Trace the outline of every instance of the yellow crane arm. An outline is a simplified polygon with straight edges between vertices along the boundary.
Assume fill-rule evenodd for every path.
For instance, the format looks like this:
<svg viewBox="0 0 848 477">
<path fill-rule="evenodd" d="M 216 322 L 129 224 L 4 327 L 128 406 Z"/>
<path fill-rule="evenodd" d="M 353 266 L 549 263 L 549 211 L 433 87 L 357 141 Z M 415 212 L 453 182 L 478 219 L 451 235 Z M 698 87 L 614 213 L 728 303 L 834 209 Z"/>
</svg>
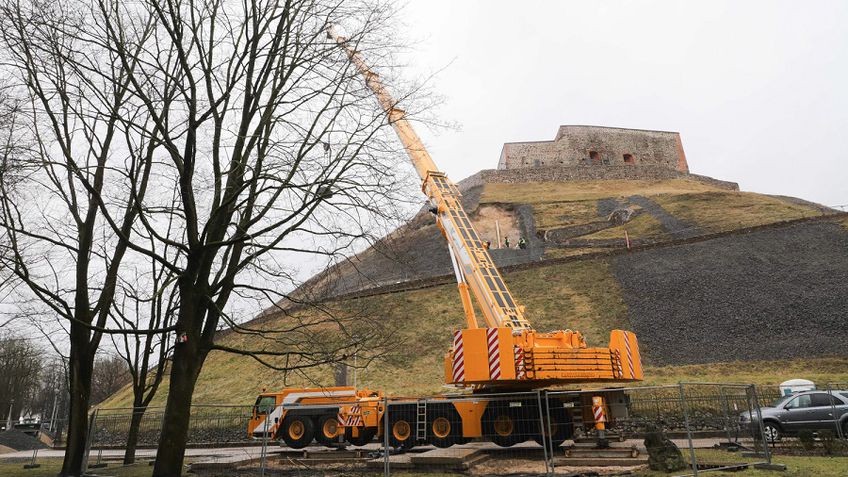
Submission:
<svg viewBox="0 0 848 477">
<path fill-rule="evenodd" d="M 508 327 L 514 332 L 533 329 L 524 315 L 524 307 L 517 304 L 502 278 L 483 242 L 479 237 L 459 200 L 461 194 L 455 185 L 443 172 L 439 171 L 420 139 L 406 118 L 405 112 L 397 107 L 397 103 L 382 83 L 378 74 L 372 71 L 353 47 L 342 37 L 336 34 L 330 28 L 327 35 L 342 47 L 352 62 L 365 79 L 367 85 L 375 94 L 391 125 L 395 130 L 422 182 L 422 190 L 428 198 L 440 229 L 448 242 L 451 259 L 456 276 L 468 327 L 473 329 L 478 327 L 469 292 L 474 295 L 481 309 L 488 328 Z"/>
</svg>

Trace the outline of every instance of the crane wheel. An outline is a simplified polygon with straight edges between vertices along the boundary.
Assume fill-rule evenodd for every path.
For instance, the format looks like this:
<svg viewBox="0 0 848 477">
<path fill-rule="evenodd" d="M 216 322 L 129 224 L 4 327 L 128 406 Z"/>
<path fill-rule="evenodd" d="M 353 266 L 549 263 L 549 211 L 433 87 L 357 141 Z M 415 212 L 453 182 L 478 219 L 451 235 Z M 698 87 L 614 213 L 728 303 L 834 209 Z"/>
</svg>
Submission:
<svg viewBox="0 0 848 477">
<path fill-rule="evenodd" d="M 331 447 L 338 442 L 338 438 L 341 433 L 342 429 L 339 424 L 337 415 L 333 414 L 328 414 L 319 417 L 316 428 L 315 439 L 318 443 L 328 447 Z"/>
<path fill-rule="evenodd" d="M 462 422 L 460 417 L 451 404 L 434 406 L 428 409 L 427 418 L 427 442 L 439 448 L 447 448 L 462 441 Z"/>
<path fill-rule="evenodd" d="M 545 445 L 545 440 L 550 440 L 554 448 L 559 447 L 564 441 L 573 437 L 573 426 L 571 418 L 567 411 L 562 406 L 559 400 L 550 402 L 551 406 L 548 412 L 550 417 L 546 414 L 543 420 L 543 430 L 544 436 L 548 439 L 543 439 L 542 435 L 537 433 L 533 438 L 537 443 L 543 446 Z"/>
<path fill-rule="evenodd" d="M 393 417 L 390 409 L 389 422 L 389 445 L 395 448 L 408 449 L 413 447 L 415 442 L 415 419 L 414 414 L 396 410 Z"/>
<path fill-rule="evenodd" d="M 345 440 L 354 446 L 364 446 L 372 441 L 377 432 L 377 429 L 372 427 L 362 427 L 358 428 L 358 435 L 354 437 L 353 434 L 353 428 L 347 427 L 349 428 L 345 428 Z"/>
<path fill-rule="evenodd" d="M 483 437 L 490 440 L 497 445 L 503 447 L 510 447 L 531 437 L 528 433 L 522 431 L 521 426 L 526 424 L 521 408 L 516 408 L 504 407 L 501 402 L 493 401 L 489 405 L 483 415 L 482 424 Z"/>
<path fill-rule="evenodd" d="M 302 449 L 311 443 L 314 437 L 315 425 L 313 421 L 309 416 L 303 415 L 286 416 L 279 432 L 284 442 L 290 447 L 294 449 Z"/>
</svg>

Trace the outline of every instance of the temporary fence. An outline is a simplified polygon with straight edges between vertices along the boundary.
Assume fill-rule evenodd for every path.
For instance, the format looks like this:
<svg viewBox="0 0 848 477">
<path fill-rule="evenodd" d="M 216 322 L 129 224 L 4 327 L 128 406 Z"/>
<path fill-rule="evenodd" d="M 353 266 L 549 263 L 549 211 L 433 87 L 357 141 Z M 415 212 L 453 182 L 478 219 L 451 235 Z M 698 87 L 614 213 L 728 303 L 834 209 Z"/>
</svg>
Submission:
<svg viewBox="0 0 848 477">
<path fill-rule="evenodd" d="M 194 447 L 186 458 L 201 476 L 205 469 L 237 468 L 240 475 L 311 473 L 319 470 L 352 471 L 381 474 L 414 470 L 465 471 L 474 466 L 475 472 L 492 475 L 522 473 L 547 474 L 576 471 L 599 460 L 628 466 L 668 464 L 669 452 L 674 454 L 677 465 L 671 475 L 697 475 L 703 472 L 771 462 L 771 449 L 765 437 L 756 387 L 749 385 L 702 384 L 568 391 L 543 391 L 516 393 L 443 395 L 424 398 L 387 398 L 377 395 L 367 399 L 334 400 L 331 404 L 284 403 L 278 406 L 193 406 L 187 443 Z M 88 461 L 89 466 L 119 465 L 133 419 L 133 409 L 100 409 L 92 413 Z M 164 417 L 163 408 L 148 408 L 138 420 L 138 460 L 153 460 Z M 669 446 L 666 438 L 675 444 L 680 453 Z"/>
<path fill-rule="evenodd" d="M 848 383 L 827 383 L 814 392 L 781 398 L 776 387 L 765 388 L 739 384 L 684 383 L 665 386 L 486 394 L 450 394 L 421 398 L 386 398 L 377 393 L 367 398 L 336 398 L 329 404 L 275 403 L 247 406 L 193 405 L 189 421 L 187 461 L 200 476 L 205 469 L 234 468 L 242 475 L 307 474 L 328 470 L 375 474 L 421 470 L 449 472 L 469 470 L 488 475 L 523 473 L 552 475 L 579 471 L 586 465 L 650 466 L 675 468 L 668 475 L 697 475 L 715 470 L 770 464 L 774 455 L 848 455 Z M 90 468 L 121 465 L 131 428 L 136 428 L 136 460 L 142 464 L 154 460 L 166 413 L 160 406 L 143 409 L 96 409 L 91 413 L 87 463 Z M 44 430 L 60 443 L 65 431 L 64 421 L 54 421 Z M 39 454 L 34 450 L 26 465 L 35 465 Z"/>
<path fill-rule="evenodd" d="M 547 393 L 550 409 L 555 409 L 562 405 L 568 406 L 575 438 L 563 445 L 551 440 L 554 467 L 587 463 L 581 456 L 610 460 L 619 459 L 623 463 L 636 463 L 633 459 L 642 456 L 646 464 L 658 469 L 664 467 L 669 471 L 681 473 L 685 466 L 693 476 L 711 470 L 730 469 L 770 462 L 770 455 L 762 442 L 762 430 L 756 418 L 742 421 L 741 415 L 757 416 L 758 400 L 756 389 L 749 385 L 689 383 L 669 386 L 624 388 L 611 393 L 607 390 L 588 390 Z M 606 395 L 601 410 L 605 440 L 616 442 L 605 449 L 597 445 L 599 426 L 595 418 L 598 407 L 592 397 Z M 677 456 L 667 441 L 671 441 L 683 452 Z"/>
<path fill-rule="evenodd" d="M 159 440 L 165 415 L 163 407 L 152 407 L 135 411 L 130 408 L 94 409 L 93 414 L 93 426 L 90 434 L 92 447 L 124 447 L 133 421 L 137 420 L 137 445 L 142 448 L 157 445 Z M 236 445 L 250 442 L 245 425 L 252 412 L 252 406 L 206 405 L 192 405 L 189 423 L 188 438 L 188 445 Z"/>
</svg>

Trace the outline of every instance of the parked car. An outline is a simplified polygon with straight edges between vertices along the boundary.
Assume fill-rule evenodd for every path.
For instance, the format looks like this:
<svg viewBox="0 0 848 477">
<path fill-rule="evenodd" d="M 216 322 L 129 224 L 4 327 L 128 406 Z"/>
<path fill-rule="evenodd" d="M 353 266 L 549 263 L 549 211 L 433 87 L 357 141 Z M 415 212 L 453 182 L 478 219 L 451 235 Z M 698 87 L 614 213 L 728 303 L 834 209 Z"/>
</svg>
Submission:
<svg viewBox="0 0 848 477">
<path fill-rule="evenodd" d="M 779 398 L 771 407 L 761 407 L 760 412 L 762 416 L 766 441 L 771 442 L 779 441 L 784 435 L 796 435 L 799 431 L 808 430 L 815 432 L 830 430 L 837 434 L 841 428 L 843 437 L 848 438 L 848 391 L 838 390 L 826 391 L 804 391 Z M 758 424 L 756 411 L 740 414 L 740 423 L 754 427 Z"/>
</svg>

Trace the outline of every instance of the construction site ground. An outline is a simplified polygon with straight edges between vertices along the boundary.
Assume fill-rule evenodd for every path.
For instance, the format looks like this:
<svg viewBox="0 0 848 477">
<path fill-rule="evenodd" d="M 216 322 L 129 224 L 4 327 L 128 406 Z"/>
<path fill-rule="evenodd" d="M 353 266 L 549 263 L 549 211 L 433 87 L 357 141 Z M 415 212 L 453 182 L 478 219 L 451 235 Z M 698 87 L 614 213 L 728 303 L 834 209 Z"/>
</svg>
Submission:
<svg viewBox="0 0 848 477">
<path fill-rule="evenodd" d="M 844 477 L 848 468 L 848 457 L 820 457 L 778 456 L 775 461 L 786 465 L 787 471 L 781 472 L 750 468 L 737 472 L 709 472 L 709 476 L 765 477 Z M 461 472 L 438 469 L 392 469 L 392 475 L 399 477 L 441 477 L 451 475 L 461 475 L 486 476 L 493 475 L 514 477 L 544 475 L 544 464 L 540 459 L 492 458 L 469 471 Z M 356 468 L 346 464 L 308 465 L 293 463 L 284 463 L 283 449 L 273 447 L 268 457 L 265 475 L 269 476 L 338 477 L 354 475 L 367 477 L 383 475 L 383 468 L 363 466 Z M 208 461 L 211 453 L 220 452 L 231 457 L 248 452 L 252 458 L 233 467 L 197 469 L 185 474 L 208 477 L 250 477 L 259 475 L 257 447 L 233 449 L 198 449 L 187 453 L 186 463 L 190 465 Z M 54 477 L 61 467 L 61 451 L 45 451 L 38 460 L 40 467 L 32 469 L 24 469 L 23 465 L 29 461 L 28 457 L 6 455 L 0 458 L 0 475 L 12 477 Z M 116 477 L 150 477 L 152 470 L 148 454 L 140 452 L 138 464 L 122 466 L 118 457 L 122 453 L 118 450 L 103 451 L 108 466 L 89 470 L 89 475 Z M 564 476 L 591 475 L 623 475 L 651 477 L 661 477 L 686 474 L 686 472 L 666 473 L 650 471 L 646 466 L 632 467 L 578 467 L 556 466 L 556 475 Z M 698 460 L 726 459 L 727 451 L 709 449 L 697 449 Z M 324 453 L 336 452 L 324 449 Z"/>
</svg>

